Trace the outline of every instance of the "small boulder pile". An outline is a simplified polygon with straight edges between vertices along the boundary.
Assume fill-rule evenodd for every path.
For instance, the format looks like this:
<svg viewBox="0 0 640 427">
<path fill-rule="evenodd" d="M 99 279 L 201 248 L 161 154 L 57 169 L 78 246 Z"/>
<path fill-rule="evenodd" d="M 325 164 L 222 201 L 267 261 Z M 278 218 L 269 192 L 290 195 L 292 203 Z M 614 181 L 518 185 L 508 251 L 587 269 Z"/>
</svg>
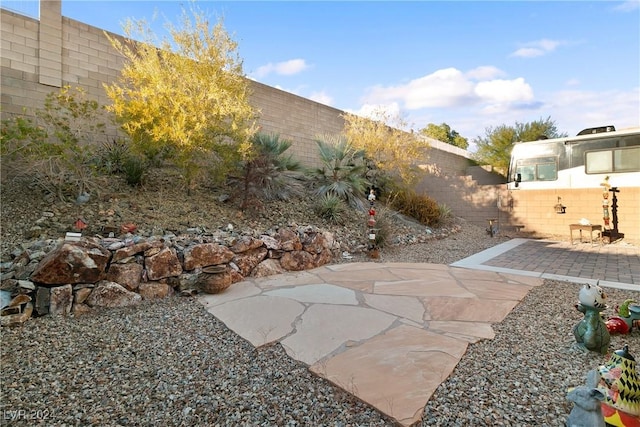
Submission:
<svg viewBox="0 0 640 427">
<path fill-rule="evenodd" d="M 119 237 L 83 237 L 78 240 L 55 240 L 40 241 L 12 253 L 12 260 L 1 263 L 0 292 L 2 304 L 0 319 L 2 326 L 21 324 L 32 316 L 55 315 L 79 315 L 100 307 L 114 307 L 134 305 L 145 299 L 163 298 L 175 294 L 218 293 L 247 277 L 262 277 L 285 272 L 312 269 L 329 263 L 340 249 L 332 234 L 312 226 L 291 226 L 260 235 L 236 235 L 232 233 L 169 235 L 144 238 L 129 234 Z"/>
</svg>

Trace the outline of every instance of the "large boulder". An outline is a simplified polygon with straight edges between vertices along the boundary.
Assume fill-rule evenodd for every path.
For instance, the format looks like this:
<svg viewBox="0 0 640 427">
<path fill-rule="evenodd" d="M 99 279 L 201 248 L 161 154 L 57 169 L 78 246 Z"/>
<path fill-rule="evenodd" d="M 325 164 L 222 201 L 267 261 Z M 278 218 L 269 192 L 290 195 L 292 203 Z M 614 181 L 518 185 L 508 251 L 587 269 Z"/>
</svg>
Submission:
<svg viewBox="0 0 640 427">
<path fill-rule="evenodd" d="M 163 241 L 158 240 L 154 241 L 145 241 L 121 248 L 115 251 L 112 262 L 114 263 L 119 262 L 140 253 L 143 253 L 148 250 L 154 248 L 162 248 L 164 245 Z"/>
<path fill-rule="evenodd" d="M 135 291 L 140 284 L 142 277 L 143 269 L 144 269 L 142 265 L 135 263 L 120 264 L 116 263 L 110 265 L 106 276 L 106 280 L 118 283 L 130 291 Z"/>
<path fill-rule="evenodd" d="M 279 259 L 275 259 L 269 258 L 261 262 L 253 271 L 251 276 L 258 277 L 265 277 L 283 273 L 287 271 L 280 265 Z"/>
<path fill-rule="evenodd" d="M 199 268 L 227 263 L 234 257 L 235 253 L 225 246 L 213 243 L 201 243 L 185 248 L 183 252 L 184 258 L 184 270 L 189 271 Z"/>
<path fill-rule="evenodd" d="M 238 238 L 231 246 L 229 249 L 236 254 L 245 252 L 262 247 L 265 244 L 262 240 L 254 238 L 250 236 L 243 235 Z"/>
<path fill-rule="evenodd" d="M 88 306 L 93 307 L 121 307 L 135 305 L 141 302 L 142 298 L 139 294 L 129 291 L 122 286 L 114 282 L 104 281 L 100 281 L 85 301 Z"/>
<path fill-rule="evenodd" d="M 173 295 L 173 289 L 170 285 L 166 283 L 156 282 L 148 282 L 140 284 L 138 291 L 142 298 L 146 300 L 151 299 L 160 299 L 165 298 L 168 296 Z"/>
<path fill-rule="evenodd" d="M 147 278 L 152 281 L 175 276 L 179 276 L 182 272 L 182 266 L 174 248 L 164 248 L 152 256 L 145 257 L 145 267 L 147 271 Z"/>
<path fill-rule="evenodd" d="M 302 244 L 300 240 L 299 236 L 297 232 L 290 229 L 282 229 L 278 230 L 274 237 L 279 243 L 282 250 L 287 251 L 300 251 L 302 248 Z"/>
<path fill-rule="evenodd" d="M 296 251 L 285 252 L 280 260 L 280 264 L 285 270 L 292 271 L 301 271 L 311 269 L 316 266 L 315 261 L 315 256 L 306 251 L 298 250 Z"/>
<path fill-rule="evenodd" d="M 238 254 L 233 258 L 233 262 L 237 265 L 240 270 L 240 274 L 241 274 L 245 277 L 249 276 L 256 266 L 262 262 L 266 258 L 268 251 L 268 249 L 264 247 L 259 247 Z"/>
<path fill-rule="evenodd" d="M 111 257 L 111 252 L 101 246 L 88 241 L 79 241 L 77 242 L 65 242 L 56 249 L 52 251 L 40 261 L 31 276 L 31 281 L 44 285 L 52 286 L 68 284 L 87 283 L 95 283 L 105 278 L 106 267 Z"/>
</svg>

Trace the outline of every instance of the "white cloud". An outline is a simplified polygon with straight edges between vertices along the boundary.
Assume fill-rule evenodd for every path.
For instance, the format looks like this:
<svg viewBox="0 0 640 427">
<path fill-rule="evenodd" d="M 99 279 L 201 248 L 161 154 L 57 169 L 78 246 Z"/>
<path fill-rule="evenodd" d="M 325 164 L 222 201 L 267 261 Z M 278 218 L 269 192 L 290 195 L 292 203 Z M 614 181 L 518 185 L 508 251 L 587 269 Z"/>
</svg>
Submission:
<svg viewBox="0 0 640 427">
<path fill-rule="evenodd" d="M 304 59 L 294 59 L 276 63 L 271 63 L 258 67 L 256 71 L 251 75 L 255 78 L 261 78 L 273 73 L 280 75 L 293 75 L 303 71 L 309 67 L 306 63 Z"/>
<path fill-rule="evenodd" d="M 534 57 L 543 56 L 545 53 L 545 51 L 539 48 L 535 48 L 529 47 L 531 48 L 521 48 L 515 51 L 511 56 L 521 57 L 526 58 L 530 58 Z"/>
<path fill-rule="evenodd" d="M 466 72 L 465 75 L 469 78 L 475 80 L 482 80 L 491 79 L 497 77 L 503 77 L 506 73 L 496 67 L 492 66 L 481 66 Z"/>
<path fill-rule="evenodd" d="M 504 104 L 509 103 L 530 101 L 534 98 L 531 86 L 525 82 L 524 78 L 519 78 L 512 80 L 492 80 L 478 83 L 475 88 L 475 93 L 482 99 L 488 102 Z"/>
<path fill-rule="evenodd" d="M 640 127 L 640 88 L 635 88 L 629 91 L 610 90 L 601 92 L 593 91 L 565 90 L 552 94 L 553 102 L 546 107 L 550 112 L 552 119 L 556 120 L 561 129 L 567 129 L 570 134 L 574 134 L 585 128 L 609 125 L 613 125 L 618 129 L 633 127 Z"/>
<path fill-rule="evenodd" d="M 618 5 L 616 5 L 613 9 L 613 10 L 621 12 L 629 12 L 634 11 L 640 8 L 640 1 L 636 0 L 627 0 Z"/>
<path fill-rule="evenodd" d="M 583 129 L 598 126 L 613 125 L 618 129 L 633 127 L 640 127 L 640 87 L 625 91 L 615 90 L 598 92 L 598 91 L 564 90 L 545 94 L 546 103 L 532 103 L 534 108 L 501 108 L 504 104 L 481 104 L 466 109 L 444 110 L 418 110 L 410 118 L 416 122 L 416 129 L 420 129 L 430 123 L 440 123 L 445 122 L 471 142 L 474 138 L 484 135 L 486 129 L 504 124 L 511 125 L 517 122 L 524 123 L 549 117 L 556 122 L 559 130 L 573 136 Z M 475 150 L 472 143 L 471 150 Z"/>
<path fill-rule="evenodd" d="M 333 101 L 333 98 L 325 92 L 323 91 L 319 91 L 321 92 L 317 92 L 311 93 L 308 97 L 308 98 L 319 103 L 326 105 L 332 105 Z"/>
<path fill-rule="evenodd" d="M 552 52 L 559 46 L 564 43 L 560 41 L 545 39 L 540 40 L 534 41 L 526 43 L 520 48 L 511 54 L 511 56 L 527 58 L 542 56 L 548 53 Z"/>
<path fill-rule="evenodd" d="M 400 117 L 400 107 L 397 102 L 393 102 L 388 104 L 364 104 L 357 110 L 348 110 L 346 111 L 363 117 L 374 119 L 378 119 L 381 114 L 390 117 Z"/>
<path fill-rule="evenodd" d="M 504 79 L 490 79 L 496 76 L 505 74 L 496 67 L 488 66 L 476 68 L 465 73 L 454 68 L 440 69 L 431 74 L 410 81 L 406 84 L 386 87 L 378 86 L 371 88 L 364 100 L 365 104 L 388 104 L 394 102 L 399 103 L 408 110 L 416 110 L 424 108 L 443 108 L 466 107 L 474 105 L 494 106 L 499 103 L 501 108 L 506 108 L 515 103 L 525 103 L 533 100 L 533 91 L 530 85 L 522 78 L 508 80 Z"/>
<path fill-rule="evenodd" d="M 573 78 L 571 79 L 569 79 L 565 84 L 568 86 L 577 86 L 581 83 L 579 79 Z"/>
<path fill-rule="evenodd" d="M 378 86 L 371 89 L 366 101 L 373 103 L 383 103 L 391 101 L 402 100 L 407 109 L 446 107 L 459 105 L 467 100 L 469 96 L 473 94 L 473 84 L 458 70 L 454 68 L 447 68 L 435 72 L 429 75 L 415 79 L 404 85 L 386 87 Z"/>
</svg>

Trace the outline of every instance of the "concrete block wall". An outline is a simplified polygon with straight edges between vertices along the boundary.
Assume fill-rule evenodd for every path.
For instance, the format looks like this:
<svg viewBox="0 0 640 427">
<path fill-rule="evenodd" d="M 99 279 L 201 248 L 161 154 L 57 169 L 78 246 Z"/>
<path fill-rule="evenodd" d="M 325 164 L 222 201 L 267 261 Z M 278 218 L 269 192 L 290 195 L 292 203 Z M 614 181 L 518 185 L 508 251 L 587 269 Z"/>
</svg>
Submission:
<svg viewBox="0 0 640 427">
<path fill-rule="evenodd" d="M 524 225 L 528 230 L 569 237 L 569 225 L 577 223 L 584 217 L 593 225 L 603 225 L 602 188 L 591 188 L 589 189 L 574 189 L 570 191 L 565 189 L 549 190 L 529 190 L 525 191 L 517 190 L 508 191 L 507 197 L 513 201 L 512 221 Z M 625 234 L 625 239 L 634 242 L 640 242 L 640 187 L 633 188 L 621 188 L 617 195 L 618 203 L 618 231 Z M 558 202 L 560 196 L 560 203 L 566 207 L 566 214 L 556 214 L 554 207 Z M 613 194 L 609 193 L 609 208 L 612 228 L 613 222 L 611 207 Z"/>
<path fill-rule="evenodd" d="M 327 134 L 332 135 L 337 135 L 341 133 L 344 126 L 343 111 L 316 102 L 272 87 L 252 81 L 251 86 L 252 94 L 250 98 L 252 105 L 256 106 L 260 111 L 259 125 L 262 132 L 279 134 L 281 138 L 290 140 L 293 144 L 289 152 L 304 164 L 313 167 L 320 166 L 315 139 Z"/>
</svg>

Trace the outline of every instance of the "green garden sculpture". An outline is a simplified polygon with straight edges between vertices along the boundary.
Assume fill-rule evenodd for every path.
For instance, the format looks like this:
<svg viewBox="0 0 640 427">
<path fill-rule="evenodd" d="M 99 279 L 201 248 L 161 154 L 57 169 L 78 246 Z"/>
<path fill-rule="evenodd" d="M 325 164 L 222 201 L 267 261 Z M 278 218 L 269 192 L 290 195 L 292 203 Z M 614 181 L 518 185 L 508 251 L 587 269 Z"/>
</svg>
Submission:
<svg viewBox="0 0 640 427">
<path fill-rule="evenodd" d="M 588 350 L 606 354 L 610 343 L 610 333 L 600 313 L 606 308 L 606 295 L 600 286 L 586 284 L 579 290 L 579 303 L 575 305 L 577 310 L 584 314 L 584 318 L 572 329 L 577 343 Z"/>
</svg>

